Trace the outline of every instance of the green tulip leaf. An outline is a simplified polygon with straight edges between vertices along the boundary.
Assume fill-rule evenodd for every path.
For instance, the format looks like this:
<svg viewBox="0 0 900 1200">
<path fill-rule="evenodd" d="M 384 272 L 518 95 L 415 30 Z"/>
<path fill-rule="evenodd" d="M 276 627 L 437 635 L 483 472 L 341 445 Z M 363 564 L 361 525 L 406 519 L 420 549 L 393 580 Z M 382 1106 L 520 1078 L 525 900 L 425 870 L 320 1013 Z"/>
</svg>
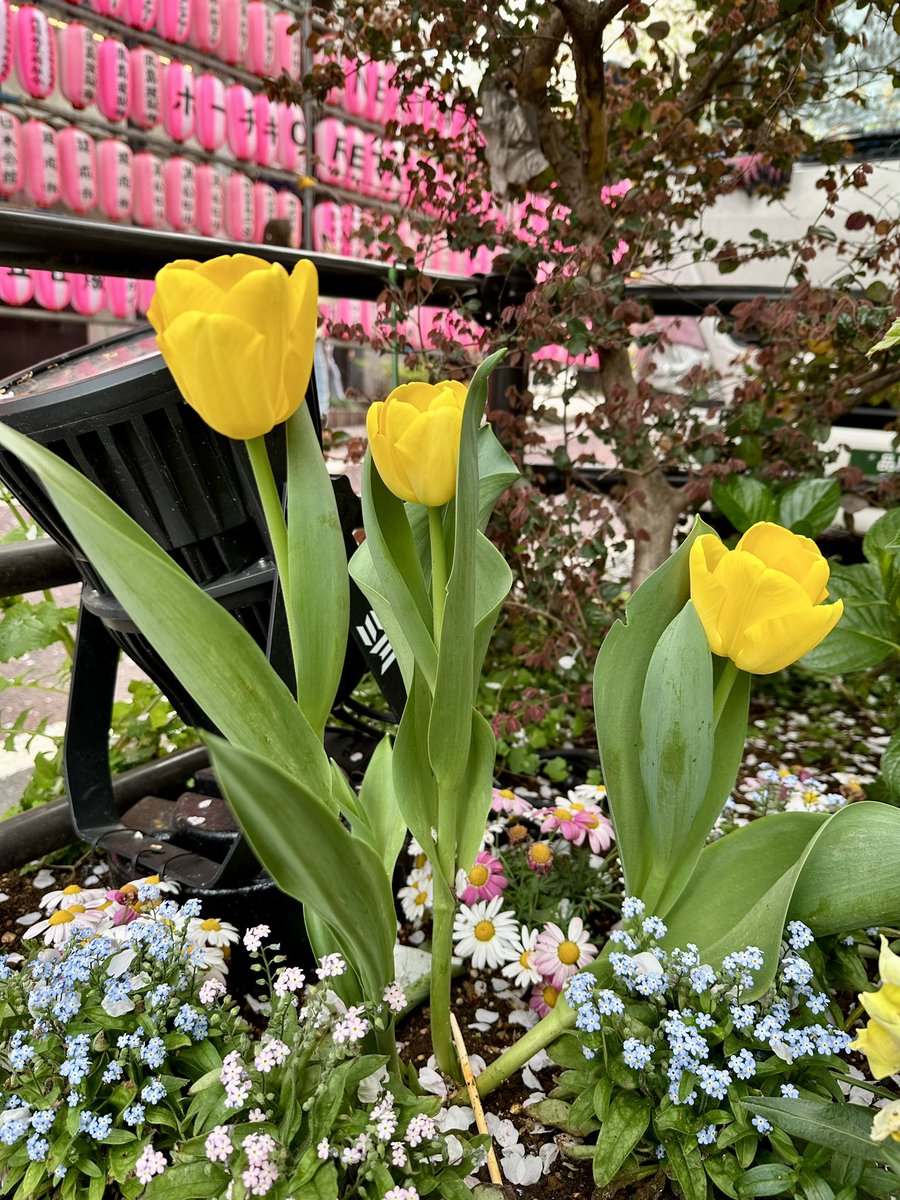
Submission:
<svg viewBox="0 0 900 1200">
<path fill-rule="evenodd" d="M 606 786 L 628 893 L 639 896 L 649 877 L 653 850 L 646 831 L 651 827 L 650 804 L 642 779 L 640 757 L 640 727 L 635 715 L 639 712 L 647 671 L 658 640 L 689 599 L 689 547 L 698 535 L 714 532 L 698 517 L 688 537 L 675 553 L 644 582 L 626 604 L 626 620 L 614 623 L 598 654 L 594 677 L 595 715 L 604 782 Z"/>
<path fill-rule="evenodd" d="M 391 877 L 407 831 L 406 822 L 400 810 L 394 786 L 391 737 L 386 735 L 378 744 L 366 770 L 359 794 L 359 810 L 367 832 L 359 832 L 380 857 L 387 873 Z"/>
<path fill-rule="evenodd" d="M 650 874 L 640 894 L 651 912 L 660 912 L 660 896 L 670 885 L 674 900 L 689 875 L 718 811 L 704 829 L 699 828 L 698 814 L 709 787 L 713 757 L 713 663 L 707 638 L 692 603 L 688 602 L 663 632 L 654 649 L 647 668 L 640 708 L 639 755 L 642 784 L 648 800 L 653 858 Z M 683 845 L 696 825 L 696 852 L 686 855 Z"/>
<path fill-rule="evenodd" d="M 432 863 L 435 870 L 441 869 L 432 832 L 438 828 L 438 789 L 428 756 L 428 730 L 431 717 L 431 696 L 424 675 L 415 667 L 406 703 L 396 735 L 392 757 L 394 788 L 399 807 L 407 826 Z M 447 880 L 448 886 L 453 887 L 453 881 Z"/>
<path fill-rule="evenodd" d="M 834 814 L 817 837 L 799 877 L 790 905 L 789 916 L 807 923 L 817 936 L 849 932 L 855 929 L 894 924 L 900 911 L 900 810 L 891 805 L 872 802 L 859 802 L 848 805 Z"/>
<path fill-rule="evenodd" d="M 873 1162 L 890 1163 L 896 1170 L 900 1165 L 900 1148 L 890 1140 L 879 1144 L 870 1137 L 875 1109 L 852 1103 L 839 1103 L 769 1097 L 754 1097 L 741 1100 L 744 1107 L 754 1114 L 762 1116 L 789 1135 L 817 1145 L 825 1146 L 839 1153 Z"/>
<path fill-rule="evenodd" d="M 287 422 L 288 560 L 288 594 L 292 599 L 292 617 L 298 636 L 299 677 L 297 681 L 298 703 L 315 733 L 321 740 L 341 678 L 346 653 L 349 622 L 349 590 L 346 549 L 333 488 L 308 407 L 304 402 Z"/>
<path fill-rule="evenodd" d="M 367 844 L 348 831 L 335 811 L 307 787 L 264 758 L 211 735 L 206 739 L 216 773 L 225 795 L 255 853 L 281 890 L 310 908 L 333 930 L 340 949 L 358 972 L 367 999 L 380 1000 L 384 988 L 392 979 L 396 920 L 391 882 L 381 860 Z"/>
<path fill-rule="evenodd" d="M 739 533 L 743 533 L 758 521 L 773 521 L 776 508 L 775 498 L 770 488 L 753 476 L 739 474 L 715 481 L 711 488 L 711 499 Z"/>
<path fill-rule="evenodd" d="M 867 560 L 885 571 L 900 558 L 900 508 L 892 508 L 870 526 L 863 540 L 863 550 Z"/>
<path fill-rule="evenodd" d="M 321 742 L 249 633 L 221 605 L 204 593 L 146 532 L 88 479 L 52 452 L 0 424 L 0 444 L 19 457 L 42 482 L 78 542 L 123 608 L 217 729 L 232 742 L 251 748 L 325 795 L 330 791 L 329 763 Z"/>
<path fill-rule="evenodd" d="M 479 565 L 478 544 L 483 538 L 478 529 L 479 509 L 479 473 L 477 433 L 486 405 L 488 380 L 493 368 L 506 355 L 502 349 L 482 362 L 469 385 L 461 426 L 455 499 L 451 511 L 445 515 L 445 540 L 450 542 L 452 557 L 448 556 L 449 567 L 444 608 L 428 746 L 430 763 L 440 784 L 457 780 L 466 772 L 476 674 L 474 656 L 473 632 L 481 617 L 476 618 L 476 575 Z M 496 552 L 483 551 L 479 559 L 496 564 Z M 511 575 L 494 570 L 493 580 L 505 579 L 511 584 Z"/>
<path fill-rule="evenodd" d="M 472 726 L 466 771 L 460 782 L 457 798 L 454 805 L 456 812 L 456 848 L 455 857 L 457 867 L 467 871 L 473 866 L 484 837 L 485 825 L 489 815 L 492 796 L 492 780 L 496 751 L 496 741 L 490 724 L 477 710 L 471 709 Z"/>
<path fill-rule="evenodd" d="M 421 564 L 413 539 L 404 503 L 389 491 L 376 470 L 369 449 L 363 466 L 362 500 L 366 539 L 351 559 L 349 572 L 369 600 L 391 642 L 409 688 L 410 659 L 414 658 L 429 684 L 433 688 L 437 670 L 437 656 L 432 635 L 432 609 Z"/>
<path fill-rule="evenodd" d="M 840 484 L 836 479 L 805 479 L 787 488 L 778 499 L 776 522 L 800 535 L 812 538 L 824 531 L 832 523 L 840 506 L 841 494 Z"/>
<path fill-rule="evenodd" d="M 887 788 L 892 800 L 900 803 L 900 731 L 897 731 L 891 738 L 883 753 L 880 766 L 881 774 L 881 779 Z"/>
<path fill-rule="evenodd" d="M 763 817 L 707 846 L 700 855 L 692 875 L 672 910 L 666 913 L 666 946 L 684 946 L 689 942 L 697 943 L 704 961 L 716 968 L 727 954 L 753 944 L 761 949 L 765 966 L 757 975 L 750 999 L 764 993 L 774 977 L 782 934 L 795 886 L 816 836 L 831 818 L 827 814 L 783 813 Z"/>
</svg>

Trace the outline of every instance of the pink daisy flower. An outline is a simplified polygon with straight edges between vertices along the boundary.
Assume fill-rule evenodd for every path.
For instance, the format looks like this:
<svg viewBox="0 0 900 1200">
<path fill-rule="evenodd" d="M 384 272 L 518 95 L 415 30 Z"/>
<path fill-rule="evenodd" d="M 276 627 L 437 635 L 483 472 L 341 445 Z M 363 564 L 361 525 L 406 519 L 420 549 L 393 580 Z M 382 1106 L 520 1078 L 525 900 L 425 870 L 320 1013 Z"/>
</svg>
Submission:
<svg viewBox="0 0 900 1200">
<path fill-rule="evenodd" d="M 597 955 L 597 948 L 590 943 L 581 918 L 573 917 L 570 921 L 566 933 L 552 921 L 546 924 L 536 940 L 533 962 L 535 967 L 557 990 L 561 990 L 566 981 L 591 962 Z"/>
<path fill-rule="evenodd" d="M 559 990 L 547 983 L 541 983 L 534 987 L 529 1003 L 530 1007 L 539 1013 L 540 1018 L 546 1017 L 555 1006 L 559 996 Z"/>
<path fill-rule="evenodd" d="M 596 804 L 570 801 L 568 805 L 542 810 L 544 819 L 541 825 L 541 832 L 558 830 L 564 838 L 577 846 L 581 846 L 587 838 L 593 854 L 600 854 L 609 849 L 613 838 L 613 828 L 611 823 Z"/>
<path fill-rule="evenodd" d="M 520 816 L 535 815 L 534 806 L 528 801 L 517 795 L 511 789 L 501 789 L 493 788 L 491 807 L 492 811 L 505 813 L 511 815 Z"/>
<path fill-rule="evenodd" d="M 457 893 L 462 903 L 472 905 L 479 901 L 491 900 L 500 895 L 508 885 L 501 862 L 487 851 L 480 851 L 476 857 L 475 863 L 468 873 L 460 871 L 457 880 Z"/>
</svg>

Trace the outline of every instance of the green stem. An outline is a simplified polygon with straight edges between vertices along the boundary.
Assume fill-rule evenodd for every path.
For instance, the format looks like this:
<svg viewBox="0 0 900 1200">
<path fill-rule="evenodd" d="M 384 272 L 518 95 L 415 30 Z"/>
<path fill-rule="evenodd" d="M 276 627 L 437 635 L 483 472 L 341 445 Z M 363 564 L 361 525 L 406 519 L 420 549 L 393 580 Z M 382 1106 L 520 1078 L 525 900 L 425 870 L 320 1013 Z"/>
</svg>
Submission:
<svg viewBox="0 0 900 1200">
<path fill-rule="evenodd" d="M 715 689 L 713 703 L 713 723 L 714 729 L 718 724 L 738 676 L 739 670 L 731 658 L 725 659 L 722 671 Z"/>
<path fill-rule="evenodd" d="M 478 1094 L 483 1097 L 489 1094 L 525 1065 L 534 1055 L 557 1039 L 561 1034 L 574 1025 L 575 1014 L 560 994 L 553 1010 L 488 1066 L 477 1078 Z"/>
<path fill-rule="evenodd" d="M 455 1076 L 457 1072 L 450 1025 L 452 932 L 455 907 L 453 893 L 443 880 L 436 876 L 434 882 L 434 901 L 432 935 L 432 954 L 430 1008 L 432 1044 L 438 1069 L 447 1076 Z"/>
<path fill-rule="evenodd" d="M 447 581 L 445 548 L 442 523 L 442 509 L 434 507 L 427 508 L 429 528 L 432 572 L 432 595 L 434 618 L 434 638 L 436 649 L 440 649 L 441 632 L 445 602 Z"/>
<path fill-rule="evenodd" d="M 260 436 L 245 441 L 247 452 L 259 495 L 272 547 L 277 572 L 284 601 L 291 646 L 295 677 L 299 684 L 299 657 L 293 607 L 291 601 L 288 562 L 287 528 L 281 499 L 274 476 L 264 437 Z"/>
</svg>

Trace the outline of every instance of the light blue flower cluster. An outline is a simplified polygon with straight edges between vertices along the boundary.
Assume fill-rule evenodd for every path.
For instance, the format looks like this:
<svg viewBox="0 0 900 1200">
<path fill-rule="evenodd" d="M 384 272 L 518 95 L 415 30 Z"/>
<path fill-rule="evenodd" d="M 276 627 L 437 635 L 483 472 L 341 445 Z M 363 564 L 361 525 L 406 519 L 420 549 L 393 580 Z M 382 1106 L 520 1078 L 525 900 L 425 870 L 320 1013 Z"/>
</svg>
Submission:
<svg viewBox="0 0 900 1200">
<path fill-rule="evenodd" d="M 698 1115 L 746 1093 L 746 1084 L 772 1076 L 772 1066 L 760 1074 L 761 1062 L 774 1058 L 784 1064 L 839 1054 L 847 1049 L 851 1036 L 828 1024 L 808 1024 L 809 1014 L 824 1012 L 830 1003 L 826 992 L 814 990 L 815 971 L 801 953 L 814 941 L 810 929 L 796 920 L 788 925 L 783 956 L 774 988 L 763 998 L 749 1004 L 742 997 L 765 965 L 761 949 L 751 945 L 727 955 L 718 970 L 703 962 L 696 944 L 666 952 L 656 941 L 667 932 L 663 923 L 645 914 L 643 902 L 627 897 L 623 905 L 623 927 L 610 938 L 618 948 L 609 955 L 613 986 L 601 987 L 593 974 L 580 973 L 567 982 L 564 996 L 575 1012 L 575 1027 L 586 1059 L 593 1059 L 602 1045 L 605 1055 L 620 1053 L 623 1064 L 642 1075 L 636 1085 L 659 1102 L 696 1109 Z M 716 1125 L 708 1123 L 696 1127 L 697 1143 L 706 1146 L 716 1143 Z M 782 1096 L 795 1098 L 800 1094 L 794 1084 L 780 1084 Z M 752 1122 L 759 1133 L 769 1132 L 769 1125 L 761 1117 Z M 730 1093 L 736 1084 L 745 1090 Z M 647 1015 L 655 1008 L 656 1020 Z"/>
</svg>

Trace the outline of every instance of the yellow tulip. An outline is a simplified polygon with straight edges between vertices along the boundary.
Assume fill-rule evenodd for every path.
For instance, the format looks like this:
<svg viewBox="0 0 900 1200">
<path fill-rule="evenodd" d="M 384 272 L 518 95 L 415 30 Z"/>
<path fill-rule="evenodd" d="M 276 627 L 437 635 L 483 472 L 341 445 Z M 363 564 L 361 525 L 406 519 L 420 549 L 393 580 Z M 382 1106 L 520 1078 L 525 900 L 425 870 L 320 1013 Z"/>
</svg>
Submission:
<svg viewBox="0 0 900 1200">
<path fill-rule="evenodd" d="M 900 1142 L 900 1101 L 895 1100 L 876 1111 L 870 1135 L 872 1141 L 878 1142 L 885 1141 L 889 1136 L 895 1141 Z"/>
<path fill-rule="evenodd" d="M 865 1027 L 859 1031 L 856 1039 L 850 1047 L 863 1053 L 868 1057 L 870 1072 L 875 1080 L 895 1074 L 900 1068 L 900 985 L 883 982 L 878 991 L 859 994 L 859 1000 L 870 1018 Z"/>
<path fill-rule="evenodd" d="M 691 596 L 713 653 L 732 659 L 739 669 L 758 674 L 773 673 L 794 662 L 820 643 L 836 624 L 843 612 L 843 601 L 824 606 L 830 567 L 813 541 L 774 524 L 762 522 L 750 527 L 733 550 L 728 550 L 716 535 L 702 535 L 692 544 L 690 558 Z"/>
<path fill-rule="evenodd" d="M 436 384 L 414 383 L 403 385 L 393 390 L 384 401 L 372 404 L 367 413 L 367 433 L 374 463 L 385 485 L 402 500 L 437 508 L 448 502 L 455 494 L 460 435 L 467 388 L 456 380 Z"/>
<path fill-rule="evenodd" d="M 221 256 L 204 263 L 183 259 L 167 265 L 156 275 L 156 291 L 148 313 L 160 349 L 182 395 L 211 427 L 228 437 L 244 440 L 259 437 L 289 418 L 303 401 L 312 368 L 317 318 L 317 274 L 311 262 L 299 261 L 289 276 L 282 266 L 248 255 Z"/>
</svg>

